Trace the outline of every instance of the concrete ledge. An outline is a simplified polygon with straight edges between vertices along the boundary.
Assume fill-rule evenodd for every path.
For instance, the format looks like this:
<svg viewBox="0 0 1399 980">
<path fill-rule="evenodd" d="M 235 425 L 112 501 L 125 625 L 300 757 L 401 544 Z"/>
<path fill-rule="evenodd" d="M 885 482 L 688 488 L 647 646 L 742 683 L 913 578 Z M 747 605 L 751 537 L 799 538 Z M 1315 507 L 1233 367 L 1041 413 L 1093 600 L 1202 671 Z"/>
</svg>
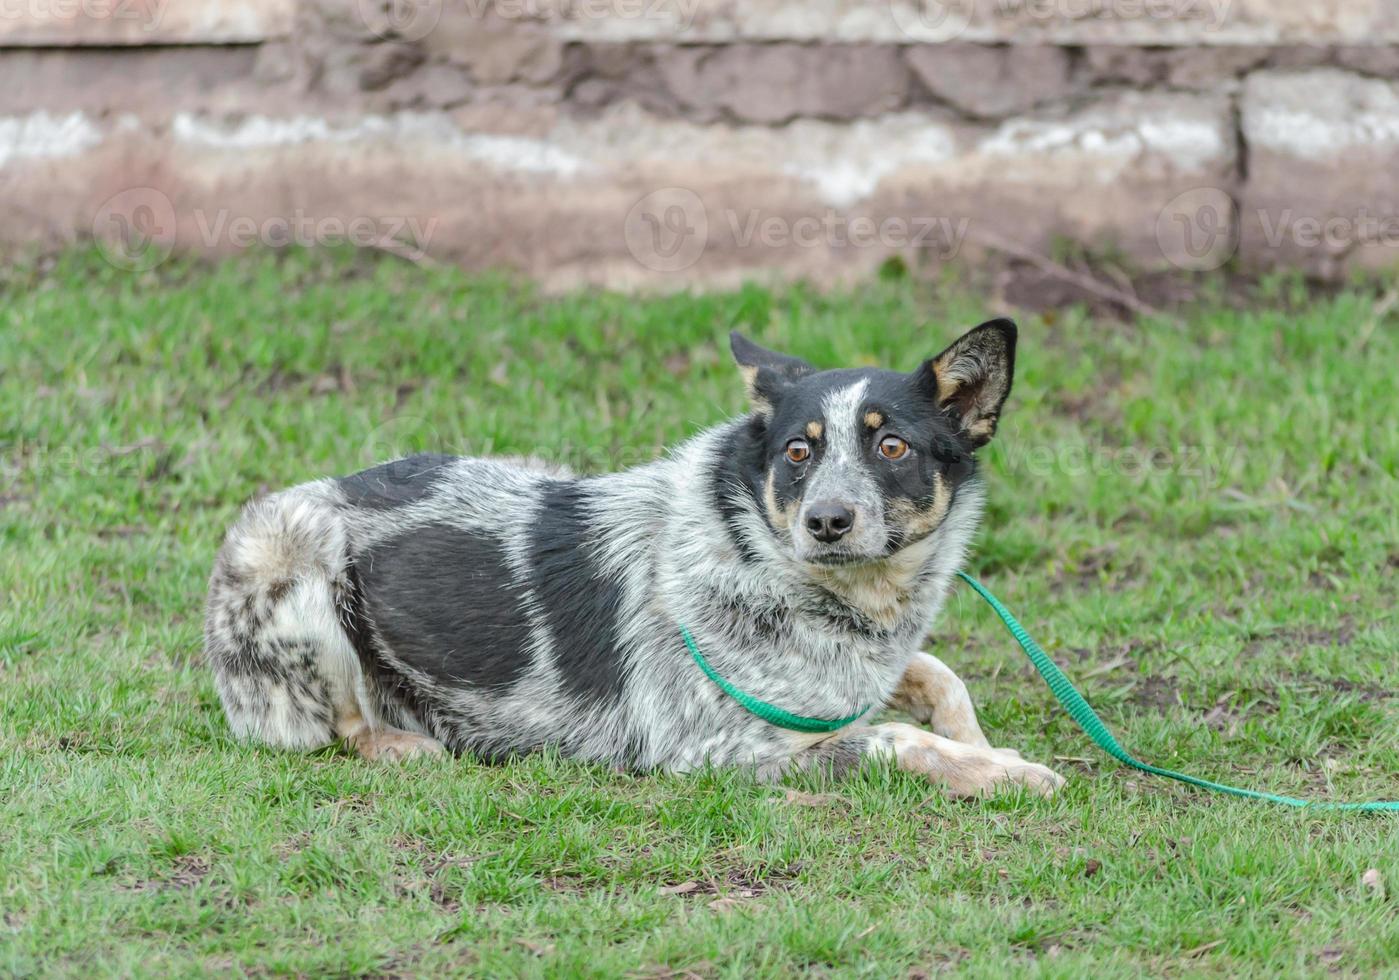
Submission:
<svg viewBox="0 0 1399 980">
<path fill-rule="evenodd" d="M 1331 68 L 1294 73 L 1261 72 L 1249 77 L 1241 103 L 1242 132 L 1249 148 L 1249 176 L 1240 201 L 1241 247 L 1247 255 L 1267 265 L 1300 267 L 1324 277 L 1340 276 L 1352 269 L 1395 265 L 1399 255 L 1399 83 L 1361 77 Z"/>
<path fill-rule="evenodd" d="M 405 248 L 475 267 L 506 264 L 556 287 L 588 282 L 624 288 L 727 284 L 750 278 L 857 279 L 894 254 L 920 267 L 988 249 L 1048 249 L 1054 236 L 1117 241 L 1157 262 L 1154 226 L 1161 203 L 1188 186 L 1226 181 L 1233 169 L 1227 102 L 1205 96 L 1120 93 L 1080 110 L 992 127 L 908 112 L 845 124 L 807 120 L 781 127 L 702 125 L 654 118 L 635 107 L 622 107 L 587 121 L 538 112 L 534 136 L 482 129 L 488 120 L 468 114 L 406 113 L 334 121 L 317 117 L 252 117 L 232 124 L 181 111 L 161 125 L 129 116 L 111 120 L 42 114 L 0 120 L 0 147 L 8 144 L 6 197 L 49 221 L 15 222 L 9 236 L 67 241 L 92 235 L 108 241 L 119 264 L 144 241 L 164 250 L 231 251 L 254 244 L 285 245 L 272 225 L 300 219 L 313 242 L 356 220 L 386 238 L 360 244 Z"/>
<path fill-rule="evenodd" d="M 296 0 L 6 0 L 0 4 L 0 47 L 46 47 L 253 43 L 286 36 L 292 29 Z"/>
<path fill-rule="evenodd" d="M 258 104 L 261 94 L 257 74 L 258 49 L 242 45 L 214 47 L 109 48 L 88 50 L 76 58 L 70 50 L 41 48 L 8 51 L 0 55 L 0 115 L 23 116 L 39 111 L 61 115 L 78 111 L 93 116 L 119 112 L 161 119 L 177 107 L 221 113 L 244 111 Z"/>
<path fill-rule="evenodd" d="M 504 15 L 546 23 L 557 36 L 573 40 L 666 40 L 687 43 L 790 40 L 895 43 L 942 43 L 955 40 L 988 43 L 1080 45 L 1086 44 L 1177 45 L 1375 44 L 1399 42 L 1399 4 L 1394 0 L 1365 0 L 1336 4 L 1318 4 L 1300 0 L 526 0 L 524 0 L 497 0 L 495 7 Z"/>
</svg>

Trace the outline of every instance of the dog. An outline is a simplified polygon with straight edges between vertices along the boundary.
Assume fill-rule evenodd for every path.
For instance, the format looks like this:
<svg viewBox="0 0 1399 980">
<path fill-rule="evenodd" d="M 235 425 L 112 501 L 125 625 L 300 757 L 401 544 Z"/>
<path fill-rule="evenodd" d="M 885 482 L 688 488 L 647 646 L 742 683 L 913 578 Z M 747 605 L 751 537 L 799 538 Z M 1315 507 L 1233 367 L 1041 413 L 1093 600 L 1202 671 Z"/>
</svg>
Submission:
<svg viewBox="0 0 1399 980">
<path fill-rule="evenodd" d="M 767 350 L 734 332 L 731 345 L 752 411 L 694 436 L 660 461 L 606 475 L 582 476 L 533 460 L 416 455 L 349 476 L 306 483 L 251 502 L 226 536 L 211 573 L 204 647 L 228 721 L 237 737 L 298 751 L 342 742 L 367 759 L 395 760 L 450 751 L 493 761 L 540 749 L 633 770 L 689 771 L 707 765 L 749 766 L 763 779 L 819 767 L 841 772 L 875 759 L 938 781 L 953 795 L 976 795 L 1008 783 L 1048 795 L 1064 781 L 1050 769 L 988 744 L 963 681 L 922 647 L 977 525 L 985 496 L 974 453 L 991 439 L 1012 384 L 1017 330 L 1001 318 L 976 327 L 910 373 L 871 369 L 818 370 L 802 359 Z M 810 731 L 774 722 L 742 702 L 745 695 L 825 726 Z M 869 721 L 885 706 L 903 711 L 918 724 Z"/>
</svg>

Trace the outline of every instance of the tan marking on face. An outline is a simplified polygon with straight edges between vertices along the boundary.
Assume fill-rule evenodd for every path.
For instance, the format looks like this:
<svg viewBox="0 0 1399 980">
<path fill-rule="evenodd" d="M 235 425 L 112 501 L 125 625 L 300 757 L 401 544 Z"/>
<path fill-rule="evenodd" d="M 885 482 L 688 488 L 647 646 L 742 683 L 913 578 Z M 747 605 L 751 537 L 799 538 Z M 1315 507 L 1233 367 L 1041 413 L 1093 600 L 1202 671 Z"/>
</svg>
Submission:
<svg viewBox="0 0 1399 980">
<path fill-rule="evenodd" d="M 780 507 L 775 495 L 775 472 L 770 469 L 764 488 L 764 502 L 770 520 L 774 527 L 785 529 L 791 525 L 791 515 Z"/>
<path fill-rule="evenodd" d="M 987 416 L 971 423 L 966 430 L 972 437 L 979 439 L 990 439 L 995 430 L 996 420 L 995 416 Z"/>
<path fill-rule="evenodd" d="M 813 420 L 807 423 L 805 430 L 806 435 L 813 440 L 822 438 L 824 427 L 820 421 Z"/>
<path fill-rule="evenodd" d="M 883 415 L 876 411 L 869 411 L 864 417 L 864 424 L 871 429 L 878 429 L 883 426 L 885 420 Z"/>
<path fill-rule="evenodd" d="M 935 473 L 932 502 L 925 507 L 920 507 L 911 500 L 898 500 L 890 505 L 889 512 L 891 521 L 901 527 L 909 540 L 916 540 L 931 534 L 944 520 L 950 507 L 951 499 L 951 490 L 946 480 Z"/>
<path fill-rule="evenodd" d="M 881 627 L 892 628 L 905 613 L 917 575 L 922 567 L 922 562 L 908 562 L 901 552 L 881 561 L 847 567 L 837 566 L 815 570 L 814 575 L 821 584 L 859 610 Z"/>
</svg>

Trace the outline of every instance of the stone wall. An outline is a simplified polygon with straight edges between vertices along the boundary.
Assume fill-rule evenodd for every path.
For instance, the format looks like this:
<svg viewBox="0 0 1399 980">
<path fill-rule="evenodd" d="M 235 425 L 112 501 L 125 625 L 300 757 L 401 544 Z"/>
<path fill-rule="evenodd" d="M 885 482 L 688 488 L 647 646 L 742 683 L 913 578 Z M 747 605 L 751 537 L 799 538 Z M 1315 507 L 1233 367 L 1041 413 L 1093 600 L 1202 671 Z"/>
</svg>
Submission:
<svg viewBox="0 0 1399 980">
<path fill-rule="evenodd" d="M 1121 255 L 1144 269 L 1295 266 L 1327 278 L 1394 262 L 1399 248 L 1399 0 L 908 0 L 0 0 L 0 193 L 9 218 L 0 234 L 11 249 L 49 248 L 96 236 L 115 265 L 147 269 L 181 248 L 217 254 L 254 246 L 352 242 L 421 260 L 516 268 L 556 288 L 591 282 L 623 288 L 674 288 L 770 277 L 839 281 L 865 277 L 894 255 L 918 269 L 997 253 L 1041 259 L 1065 239 Z"/>
</svg>

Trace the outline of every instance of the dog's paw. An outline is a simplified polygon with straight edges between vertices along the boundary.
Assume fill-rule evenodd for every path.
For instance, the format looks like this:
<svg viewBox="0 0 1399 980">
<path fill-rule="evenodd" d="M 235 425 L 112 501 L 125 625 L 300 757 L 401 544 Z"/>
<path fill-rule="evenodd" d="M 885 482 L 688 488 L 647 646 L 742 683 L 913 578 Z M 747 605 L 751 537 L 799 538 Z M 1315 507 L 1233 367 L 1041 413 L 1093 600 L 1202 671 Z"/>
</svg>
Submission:
<svg viewBox="0 0 1399 980">
<path fill-rule="evenodd" d="M 1064 778 L 1045 766 L 1025 761 L 1017 750 L 993 748 L 983 751 L 982 756 L 963 766 L 948 783 L 953 796 L 961 797 L 990 795 L 1005 788 L 1022 787 L 1047 798 L 1065 784 Z"/>
<path fill-rule="evenodd" d="M 400 763 L 411 759 L 441 755 L 445 752 L 445 745 L 430 737 L 392 729 L 380 731 L 365 731 L 354 736 L 348 740 L 351 747 L 364 758 L 373 761 L 392 763 Z"/>
<path fill-rule="evenodd" d="M 988 795 L 1004 787 L 1022 787 L 1047 797 L 1064 784 L 1064 779 L 1045 766 L 1025 761 L 1016 750 L 967 745 L 902 723 L 887 723 L 875 727 L 871 734 L 874 747 L 892 753 L 901 769 L 922 774 L 942 784 L 952 797 L 972 797 Z"/>
<path fill-rule="evenodd" d="M 1005 779 L 995 785 L 1009 784 L 1022 786 L 1045 797 L 1049 797 L 1066 784 L 1066 779 L 1046 766 L 1024 761 L 1017 752 L 1013 757 L 1014 761 L 1007 767 Z"/>
</svg>

